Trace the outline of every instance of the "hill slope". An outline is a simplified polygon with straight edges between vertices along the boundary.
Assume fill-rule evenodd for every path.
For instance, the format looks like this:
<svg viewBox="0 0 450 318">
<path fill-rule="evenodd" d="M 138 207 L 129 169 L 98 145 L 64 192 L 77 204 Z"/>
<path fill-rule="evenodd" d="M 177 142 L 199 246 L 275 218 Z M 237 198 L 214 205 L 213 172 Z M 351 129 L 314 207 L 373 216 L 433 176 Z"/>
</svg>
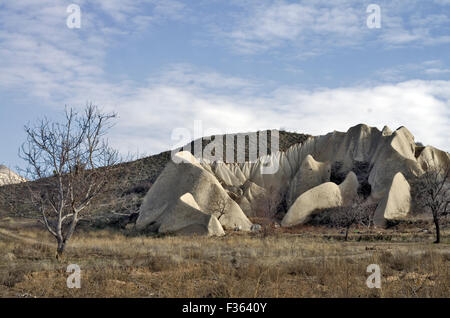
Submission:
<svg viewBox="0 0 450 318">
<path fill-rule="evenodd" d="M 10 184 L 14 184 L 24 182 L 26 181 L 26 179 L 20 176 L 11 170 L 7 167 L 3 165 L 0 165 L 0 186 L 2 186 Z"/>
<path fill-rule="evenodd" d="M 142 202 L 143 198 L 171 158 L 171 151 L 165 151 L 165 152 L 118 165 L 117 169 L 111 174 L 111 179 L 116 186 L 111 190 L 98 199 L 92 207 L 92 212 L 94 212 L 93 222 L 97 225 L 102 225 L 110 223 L 116 223 L 123 217 L 118 214 L 128 214 L 133 212 L 137 212 Z M 35 217 L 40 217 L 29 203 L 24 203 L 22 198 L 27 196 L 28 191 L 24 184 L 16 184 L 0 188 L 0 198 L 2 193 L 10 198 L 9 202 L 0 201 L 0 210 L 9 211 L 2 214 L 10 216 Z M 285 151 L 293 145 L 302 143 L 308 139 L 309 135 L 283 131 L 279 131 L 279 147 L 280 151 Z M 27 184 L 33 187 L 39 187 L 41 183 L 40 179 Z M 210 142 L 209 137 L 204 137 L 202 141 L 203 149 Z M 247 159 L 248 157 L 248 138 L 246 138 L 245 149 Z M 225 136 L 233 136 L 236 144 L 237 134 L 223 135 Z M 266 152 L 270 154 L 270 137 Z M 185 149 L 193 152 L 193 140 L 190 149 Z M 224 152 L 226 152 L 226 145 L 224 142 Z M 259 139 L 259 132 L 256 133 Z"/>
<path fill-rule="evenodd" d="M 355 199 L 363 200 L 364 204 L 373 208 L 373 221 L 376 226 L 386 226 L 389 221 L 406 220 L 414 211 L 414 193 L 409 183 L 431 169 L 445 169 L 450 163 L 450 157 L 448 153 L 430 146 L 424 147 L 417 145 L 411 132 L 404 126 L 392 131 L 386 125 L 381 131 L 376 127 L 359 124 L 343 132 L 334 131 L 326 135 L 308 138 L 304 143 L 291 146 L 288 150 L 262 156 L 259 159 L 236 163 L 226 163 L 195 158 L 187 150 L 176 157 L 184 164 L 169 163 L 161 176 L 152 187 L 145 198 L 136 224 L 138 228 L 145 229 L 151 223 L 151 229 L 159 231 L 176 220 L 183 219 L 183 215 L 175 208 L 179 198 L 188 193 L 192 196 L 197 215 L 208 214 L 215 216 L 224 227 L 246 229 L 248 220 L 242 221 L 242 215 L 249 217 L 278 218 L 282 219 L 282 225 L 287 227 L 307 223 L 311 218 L 325 209 L 350 206 Z M 238 204 L 239 208 L 223 200 L 225 192 Z M 209 181 L 207 176 L 212 175 L 216 177 Z M 258 142 L 252 137 L 253 145 Z M 207 225 L 198 223 L 199 228 Z M 185 222 L 193 220 L 186 217 Z"/>
</svg>

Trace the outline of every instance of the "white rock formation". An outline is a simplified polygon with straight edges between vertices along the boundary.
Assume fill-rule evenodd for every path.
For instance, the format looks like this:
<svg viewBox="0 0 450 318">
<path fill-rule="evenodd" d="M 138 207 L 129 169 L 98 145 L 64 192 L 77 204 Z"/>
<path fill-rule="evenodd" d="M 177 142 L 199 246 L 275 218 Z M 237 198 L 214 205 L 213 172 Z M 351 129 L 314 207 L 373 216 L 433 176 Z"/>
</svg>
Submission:
<svg viewBox="0 0 450 318">
<path fill-rule="evenodd" d="M 411 189 L 409 184 L 401 172 L 398 172 L 394 177 L 391 185 L 389 190 L 385 196 L 381 201 L 378 206 L 375 212 L 374 219 L 375 225 L 382 226 L 385 224 L 386 220 L 401 220 L 406 218 L 411 211 Z"/>
<path fill-rule="evenodd" d="M 361 124 L 350 128 L 346 133 L 335 131 L 326 135 L 308 138 L 303 144 L 294 145 L 285 152 L 280 152 L 264 157 L 259 158 L 256 162 L 250 162 L 235 164 L 224 164 L 221 168 L 221 179 L 226 185 L 228 179 L 234 185 L 241 185 L 249 181 L 271 193 L 273 202 L 276 198 L 282 198 L 283 194 L 287 194 L 287 207 L 291 206 L 296 199 L 297 190 L 300 195 L 303 190 L 298 191 L 299 188 L 308 188 L 322 177 L 326 179 L 327 166 L 323 164 L 321 172 L 300 178 L 302 167 L 313 166 L 317 163 L 339 163 L 341 167 L 339 172 L 345 175 L 352 170 L 358 173 L 358 164 L 363 163 L 369 167 L 367 181 L 371 188 L 369 201 L 379 203 L 386 197 L 395 175 L 400 171 L 407 180 L 420 175 L 430 168 L 450 164 L 450 154 L 429 146 L 422 149 L 416 145 L 412 135 L 404 126 L 392 132 L 386 125 L 381 132 L 377 128 Z M 261 173 L 261 166 L 264 161 L 280 167 L 276 173 L 267 175 Z M 254 215 L 247 210 L 253 206 L 251 197 L 245 197 L 239 202 L 248 215 Z"/>
<path fill-rule="evenodd" d="M 376 223 L 381 226 L 386 219 L 403 217 L 408 214 L 408 196 L 410 192 L 408 181 L 429 169 L 450 164 L 450 154 L 430 146 L 424 147 L 417 146 L 411 133 L 404 126 L 392 132 L 387 125 L 381 130 L 361 124 L 350 128 L 347 132 L 333 132 L 322 136 L 310 137 L 302 144 L 294 145 L 284 152 L 276 152 L 252 162 L 229 164 L 204 160 L 197 161 L 190 153 L 181 152 L 175 157 L 186 162 L 179 164 L 170 162 L 144 199 L 137 225 L 140 228 L 152 227 L 158 229 L 162 224 L 162 215 L 178 209 L 175 205 L 181 204 L 178 199 L 189 192 L 199 207 L 191 208 L 216 217 L 224 228 L 249 230 L 252 225 L 246 216 L 257 216 L 261 211 L 261 206 L 270 208 L 265 214 L 273 213 L 280 207 L 287 206 L 288 211 L 283 220 L 283 227 L 305 222 L 311 214 L 322 209 L 345 205 L 354 197 L 358 187 L 358 181 L 370 192 L 369 201 L 378 204 Z M 339 186 L 330 182 L 330 167 L 339 167 L 338 174 L 348 176 Z M 278 168 L 272 173 L 267 173 L 266 165 Z M 224 187 L 230 192 L 229 196 Z M 231 199 L 230 194 L 236 201 Z"/>
<path fill-rule="evenodd" d="M 178 231 L 181 225 L 189 224 L 189 220 L 179 220 L 175 226 L 167 224 L 168 220 L 173 223 L 176 218 L 188 218 L 194 215 L 204 223 L 206 219 L 193 212 L 201 212 L 215 217 L 224 228 L 232 229 L 238 227 L 245 231 L 249 231 L 252 224 L 236 202 L 231 199 L 213 174 L 209 172 L 188 152 L 181 152 L 175 155 L 175 160 L 181 163 L 170 161 L 149 191 L 145 196 L 136 225 L 137 230 L 151 229 L 150 230 L 167 232 L 171 230 Z M 213 225 L 215 219 L 210 219 L 208 224 Z M 191 232 L 194 227 L 190 227 Z M 186 211 L 182 212 L 185 207 Z"/>
<path fill-rule="evenodd" d="M 213 236 L 221 236 L 225 234 L 223 229 L 216 216 L 203 213 L 193 197 L 190 193 L 186 193 L 178 199 L 176 204 L 169 210 L 164 213 L 159 221 L 161 224 L 158 229 L 158 233 L 187 234 L 185 235 L 193 234 Z"/>
<path fill-rule="evenodd" d="M 427 170 L 431 167 L 444 167 L 449 162 L 450 158 L 449 154 L 434 147 L 430 146 L 427 146 L 421 149 L 417 161 L 423 170 Z"/>
<path fill-rule="evenodd" d="M 0 165 L 0 186 L 11 184 L 15 184 L 28 181 L 26 179 L 20 176 L 9 169 L 5 166 L 4 165 Z"/>
<path fill-rule="evenodd" d="M 244 186 L 245 189 L 243 199 L 244 201 L 240 205 L 244 212 L 248 216 L 264 216 L 268 207 L 269 202 L 268 201 L 268 194 L 266 189 L 250 181 L 248 181 Z"/>
<path fill-rule="evenodd" d="M 290 207 L 296 199 L 302 194 L 308 190 L 323 183 L 330 181 L 331 168 L 331 164 L 328 162 L 322 163 L 315 160 L 311 155 L 307 155 L 303 161 L 293 179 L 290 184 L 289 192 L 287 198 L 287 203 Z"/>
<path fill-rule="evenodd" d="M 305 223 L 309 220 L 311 215 L 324 209 L 332 208 L 349 205 L 357 194 L 358 182 L 356 175 L 351 171 L 339 186 L 332 182 L 327 182 L 313 188 L 300 195 L 288 211 L 281 223 L 282 226 L 287 227 Z"/>
</svg>

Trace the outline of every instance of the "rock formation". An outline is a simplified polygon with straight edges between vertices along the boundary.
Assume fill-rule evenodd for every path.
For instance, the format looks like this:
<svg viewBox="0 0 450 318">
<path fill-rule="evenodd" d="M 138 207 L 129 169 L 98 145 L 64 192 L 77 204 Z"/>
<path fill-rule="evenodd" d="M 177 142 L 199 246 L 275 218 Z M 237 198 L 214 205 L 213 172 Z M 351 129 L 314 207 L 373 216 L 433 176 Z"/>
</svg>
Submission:
<svg viewBox="0 0 450 318">
<path fill-rule="evenodd" d="M 307 222 L 314 212 L 320 211 L 324 209 L 350 205 L 357 194 L 358 185 L 358 181 L 356 176 L 353 172 L 349 172 L 345 180 L 339 186 L 332 182 L 327 182 L 317 186 L 305 192 L 297 198 L 283 219 L 281 225 L 286 227 L 304 223 Z"/>
<path fill-rule="evenodd" d="M 411 211 L 411 189 L 409 184 L 401 172 L 398 172 L 394 177 L 394 178 L 388 192 L 378 205 L 374 217 L 374 223 L 383 225 L 386 219 L 391 220 L 401 220 L 406 218 Z"/>
<path fill-rule="evenodd" d="M 361 124 L 350 128 L 346 133 L 335 131 L 326 135 L 308 138 L 303 144 L 298 144 L 291 147 L 285 152 L 280 152 L 261 158 L 252 163 L 248 162 L 241 164 L 228 164 L 226 169 L 222 168 L 222 180 L 239 179 L 238 186 L 250 181 L 270 192 L 273 201 L 279 199 L 278 204 L 282 204 L 283 196 L 288 209 L 295 203 L 297 194 L 301 196 L 302 192 L 316 185 L 322 181 L 328 181 L 328 173 L 329 167 L 338 167 L 334 173 L 345 176 L 351 171 L 355 172 L 361 186 L 366 185 L 370 202 L 380 203 L 386 196 L 391 187 L 395 175 L 399 172 L 408 180 L 412 179 L 430 168 L 450 163 L 450 157 L 448 153 L 429 146 L 425 147 L 416 146 L 413 135 L 403 126 L 393 132 L 386 125 L 381 131 L 376 128 Z M 267 162 L 280 167 L 276 173 L 267 175 L 261 173 L 261 162 Z M 253 207 L 252 198 L 246 197 L 239 203 L 245 207 L 246 213 L 254 214 L 256 212 L 247 212 L 249 206 Z M 377 225 L 384 225 L 383 219 L 392 217 L 391 212 L 377 219 Z M 329 190 L 336 192 L 336 187 L 328 186 L 335 190 Z M 366 171 L 362 171 L 361 167 L 366 167 Z M 240 177 L 227 176 L 229 174 Z"/>
<path fill-rule="evenodd" d="M 164 213 L 163 218 L 160 220 L 161 224 L 158 229 L 159 233 L 190 234 L 196 234 L 212 236 L 221 236 L 225 234 L 223 229 L 216 216 L 203 213 L 193 197 L 190 193 L 186 193 L 177 200 L 176 204 L 172 206 L 172 208 Z"/>
<path fill-rule="evenodd" d="M 233 229 L 237 227 L 246 231 L 250 230 L 252 224 L 236 202 L 232 200 L 213 174 L 202 166 L 199 161 L 187 152 L 181 152 L 175 155 L 177 163 L 170 161 L 146 195 L 140 210 L 140 214 L 135 226 L 139 230 L 151 230 L 163 233 L 179 231 L 202 234 L 223 234 L 221 230 L 216 223 L 216 219 L 223 228 Z M 204 227 L 208 224 L 208 232 L 194 230 Z M 213 216 L 207 219 L 205 215 Z"/>
<path fill-rule="evenodd" d="M 354 198 L 357 192 L 370 202 L 378 204 L 375 223 L 380 226 L 384 225 L 386 220 L 406 217 L 410 211 L 411 190 L 408 183 L 415 177 L 420 175 L 429 169 L 450 164 L 450 154 L 430 146 L 417 146 L 412 135 L 404 126 L 392 132 L 387 126 L 381 130 L 362 124 L 350 128 L 347 132 L 333 132 L 322 136 L 310 137 L 302 144 L 295 144 L 284 152 L 276 152 L 259 158 L 255 161 L 231 164 L 198 159 L 186 152 L 180 152 L 175 157 L 185 162 L 178 164 L 170 162 L 146 196 L 141 211 L 137 226 L 142 229 L 150 226 L 158 230 L 165 222 L 166 214 L 175 215 L 179 214 L 177 205 L 186 204 L 186 199 L 180 198 L 189 192 L 198 206 L 190 203 L 190 209 L 214 216 L 225 229 L 238 227 L 248 231 L 252 225 L 246 216 L 270 216 L 282 210 L 286 213 L 282 222 L 282 226 L 290 226 L 307 221 L 312 214 L 320 212 L 321 209 L 346 205 Z M 275 167 L 271 173 L 267 173 L 266 166 Z M 211 220 L 202 219 L 201 224 L 210 224 Z"/>
<path fill-rule="evenodd" d="M 331 166 L 329 162 L 323 163 L 316 161 L 311 155 L 307 155 L 300 166 L 299 170 L 298 170 L 290 184 L 289 192 L 287 200 L 288 205 L 292 205 L 295 200 L 303 193 L 312 188 L 326 182 L 330 181 L 331 170 Z"/>
<path fill-rule="evenodd" d="M 0 165 L 0 186 L 11 184 L 15 184 L 27 181 L 26 179 L 20 176 L 9 169 L 5 166 L 4 165 Z"/>
</svg>

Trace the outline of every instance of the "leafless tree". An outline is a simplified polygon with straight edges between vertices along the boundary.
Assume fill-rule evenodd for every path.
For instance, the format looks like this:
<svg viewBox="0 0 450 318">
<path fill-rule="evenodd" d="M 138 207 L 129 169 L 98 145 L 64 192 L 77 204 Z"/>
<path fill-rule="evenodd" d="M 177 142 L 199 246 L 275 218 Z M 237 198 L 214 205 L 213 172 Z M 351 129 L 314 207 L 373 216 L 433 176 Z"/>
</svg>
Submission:
<svg viewBox="0 0 450 318">
<path fill-rule="evenodd" d="M 345 230 L 345 241 L 347 241 L 348 237 L 349 230 L 352 225 L 363 225 L 369 227 L 373 225 L 373 218 L 376 207 L 376 205 L 367 203 L 362 199 L 358 197 L 354 201 L 351 206 L 345 206 L 332 209 L 329 211 L 330 215 L 330 219 L 331 225 L 344 228 Z"/>
<path fill-rule="evenodd" d="M 212 212 L 214 216 L 216 216 L 218 220 L 224 215 L 225 215 L 227 210 L 228 206 L 227 202 L 225 198 L 219 198 L 219 199 L 213 202 L 210 207 Z"/>
<path fill-rule="evenodd" d="M 273 219 L 278 212 L 279 203 L 283 200 L 283 196 L 279 190 L 275 186 L 270 186 L 268 189 L 264 189 L 262 193 L 256 195 L 251 203 L 252 204 L 252 208 L 256 213 L 256 217 L 261 218 L 268 219 Z"/>
<path fill-rule="evenodd" d="M 27 141 L 21 146 L 20 155 L 28 164 L 26 171 L 31 180 L 39 180 L 39 188 L 30 184 L 28 187 L 33 205 L 39 212 L 46 228 L 55 238 L 57 242 L 57 257 L 59 258 L 63 253 L 67 243 L 73 235 L 78 222 L 90 212 L 89 206 L 96 197 L 105 190 L 108 184 L 110 172 L 118 162 L 118 153 L 109 146 L 105 135 L 112 126 L 112 121 L 117 115 L 102 113 L 98 107 L 89 103 L 81 114 L 74 110 L 66 108 L 64 121 L 60 123 L 53 122 L 46 118 L 39 121 L 35 127 L 25 126 Z"/>
<path fill-rule="evenodd" d="M 436 231 L 436 239 L 434 243 L 440 243 L 440 220 L 448 215 L 450 211 L 448 211 L 450 199 L 450 165 L 448 165 L 435 168 L 431 168 L 415 180 L 414 185 L 415 198 L 419 206 L 429 210 L 431 212 Z"/>
</svg>

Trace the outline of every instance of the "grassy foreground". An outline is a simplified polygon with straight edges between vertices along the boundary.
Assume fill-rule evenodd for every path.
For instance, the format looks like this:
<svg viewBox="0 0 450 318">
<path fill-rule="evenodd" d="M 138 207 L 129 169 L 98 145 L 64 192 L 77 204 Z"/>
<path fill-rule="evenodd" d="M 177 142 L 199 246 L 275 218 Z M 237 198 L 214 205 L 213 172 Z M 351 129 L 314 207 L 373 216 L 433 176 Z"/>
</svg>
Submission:
<svg viewBox="0 0 450 318">
<path fill-rule="evenodd" d="M 353 234 L 352 241 L 344 242 L 320 233 L 305 230 L 300 234 L 277 231 L 254 234 L 232 233 L 220 238 L 192 237 L 154 237 L 138 236 L 126 231 L 101 230 L 78 232 L 70 243 L 64 260 L 58 262 L 54 257 L 55 247 L 50 235 L 33 225 L 4 219 L 0 221 L 0 297 L 450 297 L 450 250 L 449 237 L 444 235 L 444 243 L 439 245 L 431 244 L 433 235 L 413 237 L 410 233 L 389 240 L 357 241 L 361 234 Z M 381 268 L 382 284 L 380 289 L 366 287 L 367 274 L 366 269 L 369 264 L 378 264 Z M 67 274 L 66 269 L 69 264 L 78 264 L 81 269 L 81 289 L 69 289 L 66 285 Z"/>
</svg>

